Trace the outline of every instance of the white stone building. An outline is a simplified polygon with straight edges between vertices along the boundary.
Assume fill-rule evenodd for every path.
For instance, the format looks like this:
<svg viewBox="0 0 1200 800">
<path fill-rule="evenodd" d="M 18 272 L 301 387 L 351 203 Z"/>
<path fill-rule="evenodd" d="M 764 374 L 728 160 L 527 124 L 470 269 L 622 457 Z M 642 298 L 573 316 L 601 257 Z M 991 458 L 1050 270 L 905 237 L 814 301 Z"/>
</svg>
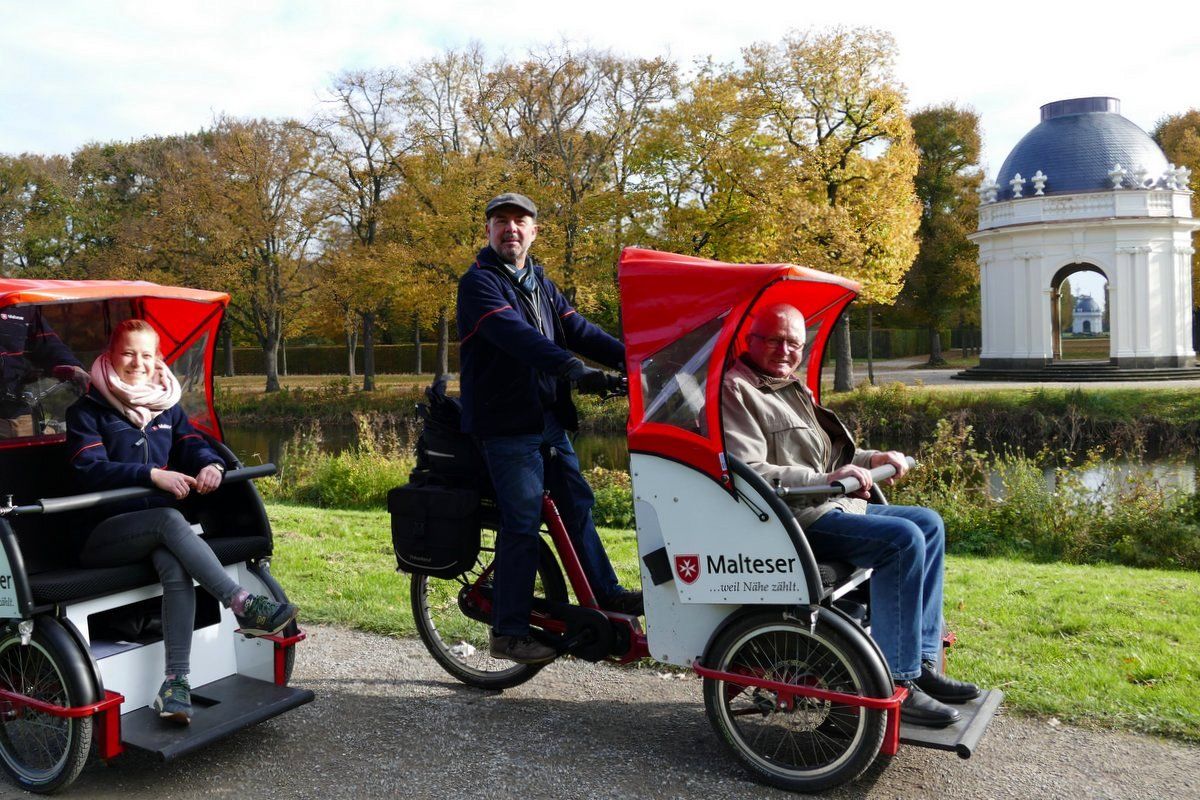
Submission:
<svg viewBox="0 0 1200 800">
<path fill-rule="evenodd" d="M 1078 335 L 1096 335 L 1103 332 L 1103 312 L 1099 304 L 1089 294 L 1083 294 L 1076 298 L 1072 311 L 1072 322 L 1071 333 Z"/>
<path fill-rule="evenodd" d="M 982 301 L 982 344 L 980 369 L 1017 370 L 1046 367 L 1062 356 L 1058 293 L 1063 280 L 1076 272 L 1095 271 L 1107 278 L 1110 339 L 1109 363 L 1121 369 L 1184 367 L 1195 363 L 1192 345 L 1191 231 L 1200 225 L 1190 214 L 1189 170 L 1172 166 L 1150 136 L 1120 114 L 1118 99 L 1093 97 L 1058 101 L 1041 107 L 1041 121 L 1013 148 L 996 179 L 982 186 L 978 229 L 970 238 L 978 244 Z"/>
</svg>

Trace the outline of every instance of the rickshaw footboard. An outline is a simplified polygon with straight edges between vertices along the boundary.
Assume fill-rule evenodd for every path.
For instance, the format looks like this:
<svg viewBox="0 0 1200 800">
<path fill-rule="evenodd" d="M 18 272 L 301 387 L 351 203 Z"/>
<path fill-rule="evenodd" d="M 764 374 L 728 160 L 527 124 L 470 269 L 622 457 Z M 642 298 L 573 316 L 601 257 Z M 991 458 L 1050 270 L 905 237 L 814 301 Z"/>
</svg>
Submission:
<svg viewBox="0 0 1200 800">
<path fill-rule="evenodd" d="M 315 695 L 311 690 L 284 686 L 242 675 L 232 675 L 192 689 L 192 701 L 197 710 L 188 726 L 165 726 L 154 709 L 145 707 L 127 713 L 121 719 L 121 737 L 125 745 L 157 755 L 162 761 L 169 761 L 244 729 L 312 701 Z"/>
<path fill-rule="evenodd" d="M 693 670 L 703 678 L 722 681 L 736 685 L 763 689 L 777 694 L 781 707 L 787 708 L 793 705 L 797 696 L 833 702 L 887 712 L 887 721 L 880 752 L 885 755 L 895 755 L 900 741 L 900 705 L 909 693 L 906 688 L 898 687 L 889 698 L 877 698 L 828 690 L 813 686 L 780 682 L 748 674 L 723 671 L 702 666 L 698 661 L 692 664 Z"/>
</svg>

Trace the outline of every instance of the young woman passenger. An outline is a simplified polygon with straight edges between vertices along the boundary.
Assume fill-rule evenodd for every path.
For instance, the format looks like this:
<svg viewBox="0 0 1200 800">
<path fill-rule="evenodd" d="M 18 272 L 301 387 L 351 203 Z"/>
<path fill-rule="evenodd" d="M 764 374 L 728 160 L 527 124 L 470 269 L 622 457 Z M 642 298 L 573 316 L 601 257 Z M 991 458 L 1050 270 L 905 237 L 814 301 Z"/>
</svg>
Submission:
<svg viewBox="0 0 1200 800">
<path fill-rule="evenodd" d="M 181 387 L 158 353 L 158 333 L 144 320 L 131 319 L 117 325 L 106 349 L 91 366 L 91 389 L 67 411 L 70 465 L 83 492 L 130 487 L 156 487 L 176 499 L 215 491 L 222 481 L 226 464 L 194 429 L 179 404 Z M 162 717 L 185 725 L 191 721 L 191 705 L 188 673 L 195 609 L 193 579 L 234 614 L 243 634 L 261 636 L 280 632 L 296 615 L 297 607 L 245 591 L 227 573 L 212 550 L 165 495 L 101 507 L 102 517 L 87 535 L 78 557 L 85 567 L 106 567 L 152 560 L 163 585 L 162 620 L 166 661 L 165 678 L 152 704 Z"/>
</svg>

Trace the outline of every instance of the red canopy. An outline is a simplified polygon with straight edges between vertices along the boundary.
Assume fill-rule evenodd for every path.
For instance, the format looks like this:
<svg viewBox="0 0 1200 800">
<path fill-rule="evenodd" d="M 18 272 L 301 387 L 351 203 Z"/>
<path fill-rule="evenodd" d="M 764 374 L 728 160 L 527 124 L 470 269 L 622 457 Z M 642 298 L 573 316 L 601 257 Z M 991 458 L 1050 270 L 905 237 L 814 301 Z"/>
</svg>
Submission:
<svg viewBox="0 0 1200 800">
<path fill-rule="evenodd" d="M 727 365 L 742 348 L 743 324 L 753 309 L 782 302 L 795 306 L 805 317 L 808 327 L 805 374 L 808 385 L 819 398 L 821 362 L 828 336 L 841 311 L 857 296 L 859 284 L 838 276 L 790 264 L 740 265 L 628 247 L 622 254 L 619 265 L 622 318 L 630 383 L 630 411 L 628 434 L 630 451 L 661 455 L 694 466 L 729 488 L 720 415 L 720 386 Z"/>
<path fill-rule="evenodd" d="M 50 306 L 83 303 L 94 303 L 113 312 L 105 312 L 105 325 L 113 324 L 132 315 L 145 319 L 154 326 L 160 337 L 160 346 L 167 364 L 173 364 L 187 353 L 189 363 L 200 357 L 203 362 L 203 401 L 188 410 L 194 424 L 219 438 L 220 432 L 213 406 L 212 361 L 219 325 L 230 298 L 228 294 L 181 287 L 164 286 L 144 281 L 99 281 L 35 280 L 0 278 L 0 309 L 16 305 Z"/>
</svg>

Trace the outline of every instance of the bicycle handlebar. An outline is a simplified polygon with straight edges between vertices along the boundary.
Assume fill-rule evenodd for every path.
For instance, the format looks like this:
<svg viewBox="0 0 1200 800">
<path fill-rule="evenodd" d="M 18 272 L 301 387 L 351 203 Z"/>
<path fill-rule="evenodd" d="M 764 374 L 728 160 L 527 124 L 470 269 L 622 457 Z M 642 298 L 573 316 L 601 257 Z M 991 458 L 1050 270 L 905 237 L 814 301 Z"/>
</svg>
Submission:
<svg viewBox="0 0 1200 800">
<path fill-rule="evenodd" d="M 98 506 L 125 500 L 136 499 L 166 494 L 157 488 L 141 487 L 126 488 L 86 493 L 70 496 L 40 499 L 31 504 L 22 506 L 13 506 L 9 504 L 0 508 L 0 516 L 28 514 L 55 514 L 92 508 Z M 221 486 L 276 474 L 276 468 L 273 462 L 261 465 L 234 469 L 225 473 Z"/>
<path fill-rule="evenodd" d="M 832 496 L 855 493 L 861 489 L 861 484 L 856 478 L 845 478 L 824 486 L 785 487 L 776 485 L 773 490 L 779 497 L 800 496 Z M 897 471 L 894 466 L 888 464 L 869 470 L 873 483 L 878 483 L 895 475 Z M 916 467 L 916 460 L 907 455 L 905 459 L 909 469 Z"/>
</svg>

